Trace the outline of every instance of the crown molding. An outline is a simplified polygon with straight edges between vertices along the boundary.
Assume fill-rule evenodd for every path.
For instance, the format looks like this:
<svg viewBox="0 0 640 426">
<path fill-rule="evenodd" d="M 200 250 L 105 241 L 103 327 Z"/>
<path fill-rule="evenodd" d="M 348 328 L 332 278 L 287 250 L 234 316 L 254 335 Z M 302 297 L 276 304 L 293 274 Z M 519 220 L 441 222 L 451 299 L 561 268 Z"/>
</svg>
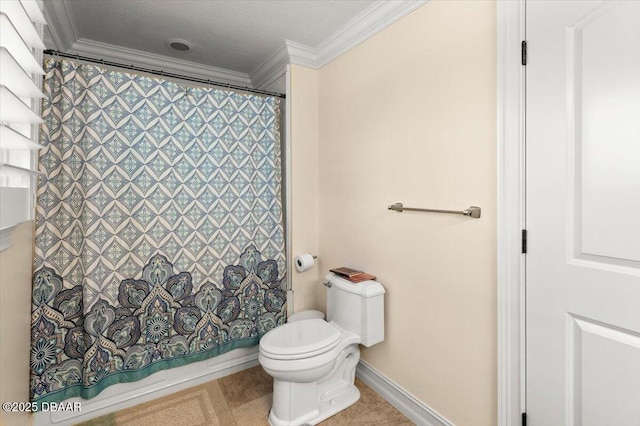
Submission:
<svg viewBox="0 0 640 426">
<path fill-rule="evenodd" d="M 289 62 L 289 54 L 287 50 L 286 42 L 263 62 L 253 69 L 249 74 L 252 83 L 255 88 L 261 89 L 266 87 L 286 73 L 286 66 Z"/>
<path fill-rule="evenodd" d="M 72 11 L 67 0 L 61 0 L 57 1 L 44 1 L 44 12 L 45 18 L 48 23 L 48 29 L 52 40 L 55 46 L 49 46 L 61 51 L 66 51 L 78 40 L 79 34 Z"/>
<path fill-rule="evenodd" d="M 335 32 L 315 48 L 315 68 L 320 68 L 341 55 L 345 53 L 389 26 L 408 14 L 427 3 L 430 0 L 399 0 L 389 1 L 382 0 L 375 3 L 349 21 L 340 29 Z"/>
<path fill-rule="evenodd" d="M 283 75 L 287 64 L 295 64 L 314 69 L 318 69 L 376 34 L 423 5 L 430 0 L 379 0 L 356 16 L 314 48 L 303 44 L 288 40 L 263 62 L 249 73 L 255 88 L 265 87 Z"/>
<path fill-rule="evenodd" d="M 288 40 L 264 61 L 248 74 L 168 57 L 137 50 L 117 46 L 78 37 L 79 33 L 68 0 L 45 1 L 44 10 L 50 35 L 48 47 L 52 42 L 57 50 L 101 58 L 140 66 L 151 67 L 195 77 L 209 79 L 257 88 L 266 87 L 284 75 L 287 64 L 296 64 L 317 70 L 428 2 L 430 0 L 379 0 L 352 19 L 316 47 L 312 47 Z"/>
<path fill-rule="evenodd" d="M 303 44 L 288 40 L 284 40 L 289 54 L 290 63 L 316 69 L 319 68 L 317 60 L 317 56 L 316 49 L 310 47 Z"/>
<path fill-rule="evenodd" d="M 289 40 L 285 40 L 285 42 L 271 55 L 249 73 L 251 80 L 255 88 L 265 88 L 286 73 L 286 68 L 287 64 L 294 64 L 301 65 L 312 68 L 316 68 L 316 62 L 314 49 L 302 44 Z"/>
<path fill-rule="evenodd" d="M 43 40 L 42 40 L 47 48 L 48 49 L 60 50 L 52 35 L 52 30 L 51 32 L 48 26 L 44 26 L 43 36 Z"/>
<path fill-rule="evenodd" d="M 173 58 L 134 49 L 126 48 L 96 41 L 80 38 L 66 52 L 73 54 L 84 55 L 111 61 L 143 67 L 151 68 L 197 78 L 208 79 L 252 88 L 253 86 L 248 74 Z"/>
<path fill-rule="evenodd" d="M 287 69 L 287 64 L 292 64 L 301 65 L 310 68 L 316 68 L 316 57 L 315 50 L 308 46 L 289 40 L 285 40 L 283 45 L 281 46 L 263 62 L 251 71 L 249 74 L 254 87 L 259 89 L 267 87 L 286 73 Z"/>
</svg>

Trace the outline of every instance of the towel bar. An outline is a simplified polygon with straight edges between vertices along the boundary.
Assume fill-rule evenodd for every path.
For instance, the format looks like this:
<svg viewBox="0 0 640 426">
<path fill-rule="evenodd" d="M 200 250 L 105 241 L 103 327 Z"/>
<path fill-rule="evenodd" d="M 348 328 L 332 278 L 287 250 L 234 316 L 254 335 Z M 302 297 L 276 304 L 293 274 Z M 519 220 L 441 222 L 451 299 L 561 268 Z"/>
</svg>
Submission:
<svg viewBox="0 0 640 426">
<path fill-rule="evenodd" d="M 393 210 L 399 212 L 408 211 L 429 212 L 451 214 L 458 214 L 471 217 L 472 218 L 481 218 L 481 208 L 477 206 L 471 206 L 464 210 L 459 211 L 453 210 L 427 209 L 417 208 L 404 207 L 402 202 L 395 202 L 397 203 L 388 206 L 388 210 Z"/>
</svg>

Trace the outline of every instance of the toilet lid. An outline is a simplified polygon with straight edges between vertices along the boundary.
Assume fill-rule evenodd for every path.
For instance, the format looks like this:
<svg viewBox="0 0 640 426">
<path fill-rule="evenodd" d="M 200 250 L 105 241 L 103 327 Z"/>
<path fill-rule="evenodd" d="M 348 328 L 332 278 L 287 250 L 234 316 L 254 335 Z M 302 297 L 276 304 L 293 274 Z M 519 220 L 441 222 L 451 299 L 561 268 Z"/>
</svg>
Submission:
<svg viewBox="0 0 640 426">
<path fill-rule="evenodd" d="M 334 326 L 321 319 L 309 319 L 285 324 L 270 331 L 260 340 L 260 349 L 265 356 L 281 359 L 299 359 L 311 357 L 325 352 L 331 349 L 337 345 L 341 336 L 341 332 Z"/>
</svg>

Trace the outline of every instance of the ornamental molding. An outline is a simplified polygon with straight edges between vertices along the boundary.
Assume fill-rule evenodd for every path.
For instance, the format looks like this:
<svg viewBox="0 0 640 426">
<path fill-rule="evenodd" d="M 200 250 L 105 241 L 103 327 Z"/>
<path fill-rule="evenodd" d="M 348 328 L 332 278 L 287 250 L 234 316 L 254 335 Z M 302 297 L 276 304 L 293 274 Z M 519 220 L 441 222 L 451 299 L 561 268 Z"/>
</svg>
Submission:
<svg viewBox="0 0 640 426">
<path fill-rule="evenodd" d="M 206 65 L 100 42 L 80 37 L 70 5 L 68 0 L 44 2 L 44 13 L 49 24 L 46 39 L 48 47 L 72 54 L 79 54 L 116 62 L 120 62 L 137 66 L 159 68 L 165 71 L 259 89 L 267 87 L 286 74 L 286 64 L 295 64 L 314 69 L 318 69 L 380 32 L 400 19 L 428 2 L 430 0 L 380 0 L 375 2 L 314 48 L 288 39 L 261 63 L 248 73 L 240 72 Z"/>
<path fill-rule="evenodd" d="M 431 0 L 407 0 L 395 1 L 383 0 L 374 3 L 352 19 L 322 42 L 314 47 L 288 40 L 263 62 L 250 72 L 251 80 L 256 88 L 265 87 L 285 73 L 287 64 L 295 64 L 314 69 L 318 69 L 380 32 L 397 21 L 425 4 Z"/>
<path fill-rule="evenodd" d="M 221 68 L 215 67 L 138 50 L 117 46 L 88 39 L 80 38 L 68 49 L 68 53 L 89 56 L 115 62 L 156 69 L 202 79 L 207 79 L 249 87 L 253 87 L 248 74 Z"/>
</svg>

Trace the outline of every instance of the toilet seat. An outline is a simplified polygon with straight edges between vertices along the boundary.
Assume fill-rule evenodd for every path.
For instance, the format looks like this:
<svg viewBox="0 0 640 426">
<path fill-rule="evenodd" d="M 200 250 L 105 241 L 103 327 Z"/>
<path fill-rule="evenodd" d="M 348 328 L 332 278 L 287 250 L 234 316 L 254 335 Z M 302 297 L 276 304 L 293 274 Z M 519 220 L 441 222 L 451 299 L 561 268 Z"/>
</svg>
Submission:
<svg viewBox="0 0 640 426">
<path fill-rule="evenodd" d="M 327 352 L 336 347 L 341 339 L 342 333 L 337 327 L 320 319 L 312 319 L 285 324 L 272 330 L 261 339 L 260 344 L 260 348 L 262 355 L 269 358 L 282 360 L 310 358 Z"/>
</svg>

